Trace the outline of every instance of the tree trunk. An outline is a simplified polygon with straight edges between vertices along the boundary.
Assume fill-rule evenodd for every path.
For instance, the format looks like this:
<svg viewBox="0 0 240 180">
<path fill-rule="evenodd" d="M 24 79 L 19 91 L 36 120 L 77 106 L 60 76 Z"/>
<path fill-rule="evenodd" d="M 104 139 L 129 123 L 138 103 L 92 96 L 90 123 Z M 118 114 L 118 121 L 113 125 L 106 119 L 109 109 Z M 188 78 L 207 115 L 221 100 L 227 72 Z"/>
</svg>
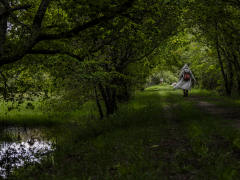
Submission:
<svg viewBox="0 0 240 180">
<path fill-rule="evenodd" d="M 129 101 L 130 97 L 129 93 L 129 89 L 127 85 L 127 84 L 124 79 L 120 79 L 119 82 L 119 86 L 123 87 L 123 89 L 117 93 L 117 99 L 121 102 L 125 102 Z"/>
<path fill-rule="evenodd" d="M 107 110 L 106 114 L 108 115 L 109 107 L 108 99 L 105 91 L 101 83 L 98 84 L 98 85 L 102 95 L 104 103 L 105 103 L 106 110 Z"/>
<path fill-rule="evenodd" d="M 114 114 L 114 107 L 112 93 L 111 88 L 106 85 L 105 88 L 105 92 L 107 93 L 105 93 L 107 97 L 107 102 L 108 100 L 107 105 L 108 103 L 107 115 Z"/>
<path fill-rule="evenodd" d="M 0 19 L 0 56 L 2 56 L 4 52 L 5 48 L 6 39 L 7 33 L 7 21 L 8 17 L 3 17 L 5 18 Z M 0 3 L 0 15 L 4 10 L 5 8 L 1 2 Z"/>
<path fill-rule="evenodd" d="M 102 95 L 104 103 L 105 103 L 106 109 L 106 115 L 108 116 L 112 114 L 114 114 L 117 109 L 116 94 L 116 90 L 107 86 L 104 88 L 100 82 L 98 85 Z"/>
<path fill-rule="evenodd" d="M 225 87 L 227 94 L 230 95 L 231 93 L 231 89 L 229 87 L 228 79 L 224 71 L 223 64 L 219 48 L 218 39 L 216 41 L 216 47 L 219 61 L 221 68 L 222 75 L 224 79 Z"/>
<path fill-rule="evenodd" d="M 233 55 L 233 61 L 234 67 L 236 71 L 234 72 L 236 72 L 237 80 L 238 89 L 238 93 L 240 96 L 240 65 L 236 54 L 234 52 Z"/>
<path fill-rule="evenodd" d="M 101 108 L 101 105 L 100 105 L 97 93 L 97 90 L 95 86 L 95 93 L 96 101 L 98 108 L 100 116 L 100 117 L 102 120 L 104 116 Z"/>
<path fill-rule="evenodd" d="M 232 90 L 233 82 L 234 78 L 233 80 L 234 73 L 233 70 L 233 66 L 231 62 L 228 62 L 229 76 L 229 88 L 230 94 L 228 95 L 230 95 Z"/>
<path fill-rule="evenodd" d="M 111 105 L 113 108 L 113 110 L 114 112 L 118 110 L 116 98 L 116 89 L 114 89 L 116 88 L 112 89 L 112 94 Z"/>
</svg>

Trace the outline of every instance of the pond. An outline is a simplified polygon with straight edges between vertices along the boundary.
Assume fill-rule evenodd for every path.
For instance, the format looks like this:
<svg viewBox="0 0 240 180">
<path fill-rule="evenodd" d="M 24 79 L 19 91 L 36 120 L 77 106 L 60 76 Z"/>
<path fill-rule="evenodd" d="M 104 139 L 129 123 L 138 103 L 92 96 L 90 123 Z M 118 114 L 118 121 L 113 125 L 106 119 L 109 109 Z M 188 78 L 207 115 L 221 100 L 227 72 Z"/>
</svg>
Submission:
<svg viewBox="0 0 240 180">
<path fill-rule="evenodd" d="M 10 126 L 12 127 L 8 127 L 3 130 L 5 134 L 6 134 L 10 137 L 11 141 L 0 141 L 0 179 L 3 178 L 7 178 L 7 176 L 11 173 L 13 168 L 23 166 L 27 163 L 41 163 L 39 162 L 54 150 L 53 145 L 51 140 L 49 140 L 43 136 L 39 128 L 30 128 L 18 127 Z"/>
</svg>

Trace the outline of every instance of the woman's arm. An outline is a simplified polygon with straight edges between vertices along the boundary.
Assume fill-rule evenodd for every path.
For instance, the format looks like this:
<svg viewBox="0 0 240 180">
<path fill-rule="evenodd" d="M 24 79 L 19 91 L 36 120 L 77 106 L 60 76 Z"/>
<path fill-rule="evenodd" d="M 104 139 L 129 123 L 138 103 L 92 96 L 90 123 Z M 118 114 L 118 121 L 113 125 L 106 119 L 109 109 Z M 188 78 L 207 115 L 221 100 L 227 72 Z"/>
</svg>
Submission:
<svg viewBox="0 0 240 180">
<path fill-rule="evenodd" d="M 196 81 L 196 80 L 193 75 L 190 69 L 190 75 L 193 80 Z"/>
</svg>

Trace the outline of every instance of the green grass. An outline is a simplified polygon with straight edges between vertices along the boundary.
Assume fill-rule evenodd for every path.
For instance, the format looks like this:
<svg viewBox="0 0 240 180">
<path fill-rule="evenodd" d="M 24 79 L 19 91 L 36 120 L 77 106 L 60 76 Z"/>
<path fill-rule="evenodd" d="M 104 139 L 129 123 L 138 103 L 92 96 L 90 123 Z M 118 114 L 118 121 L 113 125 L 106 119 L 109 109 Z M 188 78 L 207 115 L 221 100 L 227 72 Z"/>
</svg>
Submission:
<svg viewBox="0 0 240 180">
<path fill-rule="evenodd" d="M 3 124 L 7 126 L 11 125 L 28 126 L 51 126 L 56 125 L 65 124 L 72 120 L 72 119 L 76 120 L 83 119 L 95 118 L 95 119 L 99 118 L 99 113 L 95 102 L 94 101 L 90 101 L 86 103 L 82 106 L 80 110 L 71 111 L 66 115 L 68 116 L 60 117 L 49 117 L 38 109 L 37 99 L 33 103 L 35 107 L 34 109 L 26 109 L 26 104 L 31 101 L 28 101 L 24 102 L 20 107 L 20 111 L 16 109 L 12 110 L 8 112 L 6 107 L 2 102 L 0 105 L 1 114 L 0 119 L 0 124 Z M 102 107 L 102 110 L 105 111 L 104 105 L 105 104 L 101 103 Z"/>
<path fill-rule="evenodd" d="M 219 97 L 221 96 L 215 91 L 213 90 L 197 89 L 194 89 L 194 88 L 190 91 L 191 93 L 192 94 L 204 96 Z"/>
<path fill-rule="evenodd" d="M 214 117 L 195 107 L 196 101 L 184 101 L 181 90 L 175 90 L 170 86 L 153 86 L 142 92 L 137 91 L 134 98 L 127 103 L 121 105 L 115 114 L 102 120 L 96 119 L 85 119 L 85 123 L 69 123 L 62 126 L 54 126 L 50 129 L 45 130 L 46 135 L 52 137 L 56 151 L 51 155 L 47 156 L 45 161 L 40 165 L 32 165 L 16 170 L 11 178 L 16 179 L 87 179 L 130 179 L 134 180 L 139 179 L 200 179 L 237 179 L 240 175 L 240 158 L 238 154 L 240 153 L 240 135 L 238 131 L 232 127 L 220 125 L 225 121 Z M 202 98 L 220 98 L 211 92 L 192 89 L 189 94 L 193 96 L 202 96 Z M 77 122 L 81 121 L 80 117 L 86 114 L 86 110 L 96 112 L 92 104 L 87 104 L 84 112 L 72 113 L 72 118 L 75 118 Z M 236 100 L 225 98 L 226 106 L 236 101 L 236 106 L 239 105 Z M 169 106 L 168 110 L 164 110 L 165 105 Z"/>
</svg>

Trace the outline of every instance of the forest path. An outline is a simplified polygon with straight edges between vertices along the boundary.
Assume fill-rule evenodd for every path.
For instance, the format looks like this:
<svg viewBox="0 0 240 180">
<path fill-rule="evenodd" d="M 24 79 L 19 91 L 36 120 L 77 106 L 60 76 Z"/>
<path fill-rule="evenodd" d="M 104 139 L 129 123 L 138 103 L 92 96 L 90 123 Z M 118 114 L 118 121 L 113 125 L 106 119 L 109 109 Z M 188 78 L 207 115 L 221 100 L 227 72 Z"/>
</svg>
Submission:
<svg viewBox="0 0 240 180">
<path fill-rule="evenodd" d="M 201 96 L 191 95 L 184 100 L 189 101 L 193 101 L 197 102 L 196 105 L 196 107 L 202 109 L 206 112 L 216 117 L 227 120 L 229 122 L 222 124 L 225 125 L 230 125 L 236 127 L 240 132 L 240 108 L 238 107 L 230 107 L 224 104 L 226 101 L 222 99 L 223 100 L 219 99 L 210 97 L 208 98 Z M 217 102 L 219 104 L 217 104 L 213 102 Z M 209 102 L 206 101 L 211 101 Z"/>
<path fill-rule="evenodd" d="M 240 110 L 239 101 L 224 97 L 217 97 L 206 94 L 198 90 L 194 90 L 189 93 L 189 97 L 182 97 L 182 91 L 176 90 L 172 90 L 172 88 L 163 87 L 158 89 L 160 94 L 164 97 L 164 92 L 167 96 L 164 100 L 163 98 L 164 117 L 169 125 L 173 130 L 168 132 L 169 138 L 165 139 L 172 143 L 168 143 L 168 148 L 177 145 L 177 147 L 174 147 L 176 151 L 174 156 L 169 150 L 164 150 L 168 158 L 172 156 L 171 161 L 166 158 L 165 161 L 169 163 L 174 162 L 179 168 L 180 172 L 175 173 L 175 176 L 170 175 L 169 171 L 167 175 L 169 179 L 236 179 L 240 173 L 240 169 L 236 168 L 240 162 L 240 147 L 239 145 L 240 139 L 238 135 L 240 131 Z M 176 138 L 175 141 L 171 139 L 171 133 Z M 180 165 L 184 163 L 184 167 Z"/>
</svg>

